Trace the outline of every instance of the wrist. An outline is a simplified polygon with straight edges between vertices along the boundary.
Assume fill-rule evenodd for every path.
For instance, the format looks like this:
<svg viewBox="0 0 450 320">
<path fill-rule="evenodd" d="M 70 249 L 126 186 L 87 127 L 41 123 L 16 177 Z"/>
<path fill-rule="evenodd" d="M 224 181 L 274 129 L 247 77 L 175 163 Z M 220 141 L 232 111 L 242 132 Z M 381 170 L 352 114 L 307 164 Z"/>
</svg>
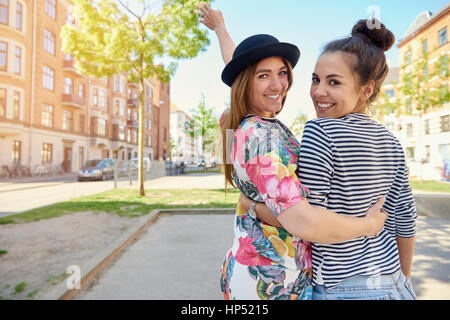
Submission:
<svg viewBox="0 0 450 320">
<path fill-rule="evenodd" d="M 214 30 L 217 34 L 224 33 L 226 32 L 226 28 L 224 23 L 220 23 L 222 24 L 218 24 L 214 29 Z"/>
</svg>

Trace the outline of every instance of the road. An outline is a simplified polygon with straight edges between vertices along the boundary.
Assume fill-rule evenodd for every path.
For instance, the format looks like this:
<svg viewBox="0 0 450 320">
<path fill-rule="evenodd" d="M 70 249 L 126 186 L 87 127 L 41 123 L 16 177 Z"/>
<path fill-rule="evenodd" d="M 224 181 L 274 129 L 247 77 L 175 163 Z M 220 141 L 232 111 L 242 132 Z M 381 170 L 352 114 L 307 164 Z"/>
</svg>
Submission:
<svg viewBox="0 0 450 320">
<path fill-rule="evenodd" d="M 0 217 L 18 213 L 35 208 L 45 206 L 74 198 L 98 193 L 110 190 L 114 188 L 114 181 L 110 180 L 104 181 L 76 182 L 76 174 L 67 174 L 59 177 L 48 177 L 21 179 L 13 182 L 0 181 Z M 146 181 L 144 185 L 146 189 L 173 188 L 211 188 L 223 188 L 224 181 L 222 175 L 217 174 L 200 173 L 191 173 L 180 176 L 168 176 Z M 131 186 L 129 180 L 125 179 L 117 182 L 117 188 L 138 188 L 138 182 L 133 180 Z"/>
</svg>

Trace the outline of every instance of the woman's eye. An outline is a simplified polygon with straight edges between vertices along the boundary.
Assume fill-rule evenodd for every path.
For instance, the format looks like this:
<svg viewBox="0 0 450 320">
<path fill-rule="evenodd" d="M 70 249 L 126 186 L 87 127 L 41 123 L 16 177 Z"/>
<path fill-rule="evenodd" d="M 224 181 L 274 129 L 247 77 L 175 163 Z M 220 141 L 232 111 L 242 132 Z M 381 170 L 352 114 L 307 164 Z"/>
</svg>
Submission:
<svg viewBox="0 0 450 320">
<path fill-rule="evenodd" d="M 260 79 L 268 78 L 266 77 L 269 75 L 266 74 L 261 74 L 257 77 Z"/>
<path fill-rule="evenodd" d="M 321 81 L 317 78 L 312 78 L 312 82 L 314 83 L 318 83 Z"/>
<path fill-rule="evenodd" d="M 330 85 L 335 86 L 340 84 L 341 83 L 335 80 L 330 80 Z"/>
<path fill-rule="evenodd" d="M 288 74 L 287 71 L 282 71 L 278 74 L 283 75 L 287 75 Z"/>
</svg>

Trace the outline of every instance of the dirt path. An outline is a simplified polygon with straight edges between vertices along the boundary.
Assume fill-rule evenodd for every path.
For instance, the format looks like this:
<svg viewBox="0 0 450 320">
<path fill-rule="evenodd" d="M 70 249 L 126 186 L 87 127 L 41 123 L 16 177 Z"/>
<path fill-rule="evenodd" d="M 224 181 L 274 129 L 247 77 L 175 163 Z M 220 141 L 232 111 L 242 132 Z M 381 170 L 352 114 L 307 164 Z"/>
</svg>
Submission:
<svg viewBox="0 0 450 320">
<path fill-rule="evenodd" d="M 35 299 L 49 290 L 55 285 L 59 284 L 65 279 L 67 267 L 71 265 L 83 266 L 98 253 L 106 248 L 117 239 L 131 227 L 140 222 L 138 218 L 125 218 L 109 213 L 78 212 L 60 217 L 31 223 L 0 225 L 0 250 L 7 250 L 6 254 L 0 254 L 0 299 Z"/>
</svg>

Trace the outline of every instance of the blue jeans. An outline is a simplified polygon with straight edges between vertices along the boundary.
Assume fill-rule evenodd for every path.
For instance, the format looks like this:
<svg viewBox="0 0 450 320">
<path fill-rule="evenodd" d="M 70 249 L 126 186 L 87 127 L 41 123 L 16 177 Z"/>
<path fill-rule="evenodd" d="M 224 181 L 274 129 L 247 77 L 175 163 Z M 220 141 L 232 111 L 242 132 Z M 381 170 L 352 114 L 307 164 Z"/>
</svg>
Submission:
<svg viewBox="0 0 450 320">
<path fill-rule="evenodd" d="M 403 273 L 400 270 L 395 273 L 390 275 L 383 275 L 375 277 L 363 276 L 355 276 L 344 280 L 337 287 L 327 288 L 321 285 L 315 285 L 313 291 L 313 300 L 416 300 L 416 295 L 409 281 Z"/>
</svg>

